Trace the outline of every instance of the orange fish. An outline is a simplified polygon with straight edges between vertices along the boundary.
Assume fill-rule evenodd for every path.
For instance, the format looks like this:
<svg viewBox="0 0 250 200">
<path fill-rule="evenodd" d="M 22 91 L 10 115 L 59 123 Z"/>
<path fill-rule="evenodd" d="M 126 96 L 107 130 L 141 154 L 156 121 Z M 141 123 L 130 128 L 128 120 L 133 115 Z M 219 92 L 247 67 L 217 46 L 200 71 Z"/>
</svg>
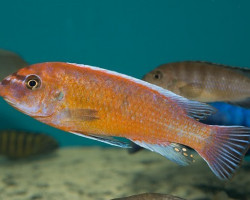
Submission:
<svg viewBox="0 0 250 200">
<path fill-rule="evenodd" d="M 191 61 L 184 61 L 182 62 L 178 62 L 165 64 L 161 65 L 145 75 L 143 78 L 143 80 L 153 84 L 157 85 L 189 99 L 204 102 L 226 102 L 248 108 L 250 108 L 250 69 L 245 68 L 231 67 L 207 62 Z"/>
<path fill-rule="evenodd" d="M 82 136 L 122 147 L 128 147 L 130 145 L 112 137 L 124 137 L 147 149 L 154 151 L 179 164 L 186 165 L 193 161 L 192 155 L 187 154 L 185 149 L 178 149 L 182 145 L 186 145 L 196 150 L 205 160 L 214 173 L 221 179 L 228 179 L 235 172 L 248 148 L 250 140 L 250 128 L 235 126 L 231 127 L 206 125 L 196 121 L 213 113 L 214 109 L 206 104 L 186 99 L 162 88 L 134 78 L 114 72 L 91 66 L 57 62 L 50 62 L 28 66 L 9 76 L 2 81 L 0 87 L 0 95 L 9 103 L 17 109 L 42 122 L 57 128 Z"/>
</svg>

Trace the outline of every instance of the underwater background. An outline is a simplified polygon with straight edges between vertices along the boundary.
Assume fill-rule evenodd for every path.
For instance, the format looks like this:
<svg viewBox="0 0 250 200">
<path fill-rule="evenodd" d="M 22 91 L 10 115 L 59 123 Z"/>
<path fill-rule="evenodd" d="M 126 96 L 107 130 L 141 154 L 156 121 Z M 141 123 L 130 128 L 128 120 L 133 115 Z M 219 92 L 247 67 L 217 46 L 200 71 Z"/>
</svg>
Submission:
<svg viewBox="0 0 250 200">
<path fill-rule="evenodd" d="M 30 64 L 51 61 L 59 61 L 91 65 L 115 71 L 141 79 L 144 75 L 161 64 L 179 61 L 207 61 L 226 65 L 250 68 L 250 1 L 244 0 L 237 1 L 229 0 L 105 0 L 35 0 L 13 0 L 0 2 L 0 49 L 5 49 L 16 53 Z M 19 161 L 0 159 L 0 199 L 21 200 L 66 200 L 71 199 L 78 200 L 108 200 L 148 192 L 162 193 L 179 196 L 186 199 L 199 200 L 238 200 L 250 199 L 250 156 L 246 158 L 241 168 L 232 181 L 224 182 L 217 179 L 203 160 L 197 156 L 196 163 L 187 167 L 178 166 L 159 155 L 148 151 L 142 151 L 134 155 L 128 154 L 127 150 L 116 148 L 102 148 L 111 146 L 62 131 L 41 123 L 13 108 L 0 97 L 0 130 L 10 130 L 14 139 L 16 132 L 12 130 L 24 131 L 23 135 L 28 131 L 36 133 L 45 133 L 55 139 L 53 148 L 57 148 L 57 141 L 61 148 L 55 153 L 43 159 Z M 243 125 L 250 126 L 250 111 L 244 108 L 225 105 L 226 112 L 234 115 L 226 116 L 238 125 L 244 121 Z M 3 132 L 0 139 L 5 136 L 10 132 Z M 23 143 L 28 144 L 29 135 Z M 215 107 L 221 107 L 220 103 L 215 103 Z M 43 138 L 51 142 L 50 138 Z"/>
<path fill-rule="evenodd" d="M 186 60 L 194 60 L 209 61 L 234 66 L 250 67 L 249 54 L 250 42 L 249 1 L 241 1 L 211 0 L 207 1 L 189 0 L 181 0 L 173 1 L 159 0 L 155 1 L 149 0 L 106 0 L 82 1 L 78 0 L 67 1 L 61 0 L 45 1 L 35 1 L 29 0 L 19 1 L 2 1 L 0 8 L 1 29 L 0 34 L 0 47 L 18 53 L 30 64 L 49 61 L 62 61 L 92 65 L 112 70 L 139 78 L 157 66 L 163 63 Z M 63 146 L 76 145 L 104 145 L 99 143 L 71 135 L 42 124 L 10 107 L 1 98 L 0 103 L 0 129 L 18 129 L 45 132 L 55 136 Z"/>
<path fill-rule="evenodd" d="M 41 1 L 25 0 L 21 1 L 2 1 L 0 8 L 0 20 L 1 24 L 0 39 L 0 48 L 16 52 L 24 58 L 30 64 L 49 61 L 62 61 L 97 66 L 139 78 L 160 64 L 177 61 L 192 60 L 210 61 L 227 65 L 246 67 L 250 66 L 249 54 L 250 40 L 250 24 L 249 1 L 217 0 L 202 1 L 196 0 L 178 0 L 174 1 L 160 0 L 155 1 L 151 0 L 104 0 L 83 1 L 79 0 L 65 1 L 66 0 Z M 0 129 L 18 129 L 43 132 L 52 135 L 64 146 L 79 145 L 105 145 L 100 143 L 65 133 L 43 124 L 15 110 L 0 98 Z"/>
</svg>

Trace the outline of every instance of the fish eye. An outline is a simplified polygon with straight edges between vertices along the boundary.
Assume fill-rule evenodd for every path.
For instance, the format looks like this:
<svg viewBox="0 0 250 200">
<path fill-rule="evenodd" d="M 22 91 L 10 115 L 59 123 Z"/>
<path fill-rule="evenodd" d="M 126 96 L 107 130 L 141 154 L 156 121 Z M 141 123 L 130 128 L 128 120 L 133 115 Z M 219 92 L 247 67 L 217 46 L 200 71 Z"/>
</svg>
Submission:
<svg viewBox="0 0 250 200">
<path fill-rule="evenodd" d="M 40 77 L 39 77 L 35 75 L 31 75 L 29 76 L 25 79 L 26 87 L 29 89 L 34 90 L 40 87 L 41 86 L 41 82 Z"/>
<path fill-rule="evenodd" d="M 163 75 L 162 74 L 160 71 L 156 71 L 153 75 L 153 78 L 156 79 L 161 79 Z"/>
</svg>

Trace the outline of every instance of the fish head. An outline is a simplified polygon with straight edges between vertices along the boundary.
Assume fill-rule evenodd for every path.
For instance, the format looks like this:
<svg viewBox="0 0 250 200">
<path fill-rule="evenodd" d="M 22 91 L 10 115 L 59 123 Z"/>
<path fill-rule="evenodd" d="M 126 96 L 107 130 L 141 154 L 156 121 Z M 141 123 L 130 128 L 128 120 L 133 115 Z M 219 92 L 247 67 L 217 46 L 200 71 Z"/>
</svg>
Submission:
<svg viewBox="0 0 250 200">
<path fill-rule="evenodd" d="M 35 117 L 45 117 L 53 115 L 58 108 L 58 102 L 63 99 L 63 94 L 60 88 L 59 84 L 55 84 L 58 80 L 57 73 L 53 71 L 50 66 L 45 64 L 37 64 L 33 65 L 23 68 L 2 80 L 0 84 L 0 95 L 11 105 L 18 110 L 30 116 Z"/>
<path fill-rule="evenodd" d="M 166 65 L 162 65 L 158 67 L 151 71 L 145 75 L 144 75 L 142 79 L 147 82 L 154 84 L 163 88 L 173 91 L 176 85 L 177 81 L 177 80 L 173 73 L 171 66 Z"/>
</svg>

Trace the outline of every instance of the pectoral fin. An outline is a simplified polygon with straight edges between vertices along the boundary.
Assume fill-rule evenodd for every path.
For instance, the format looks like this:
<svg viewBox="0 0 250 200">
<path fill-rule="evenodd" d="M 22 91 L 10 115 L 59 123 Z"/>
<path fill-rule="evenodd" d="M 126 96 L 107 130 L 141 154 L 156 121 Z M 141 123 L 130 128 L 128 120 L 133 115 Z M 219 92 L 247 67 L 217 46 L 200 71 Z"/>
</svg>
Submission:
<svg viewBox="0 0 250 200">
<path fill-rule="evenodd" d="M 181 96 L 185 97 L 189 99 L 193 99 L 199 97 L 201 94 L 203 89 L 201 84 L 195 83 L 190 83 L 183 86 L 179 88 L 179 89 Z"/>
<path fill-rule="evenodd" d="M 91 109 L 65 109 L 61 114 L 62 117 L 67 121 L 89 121 L 99 119 L 99 117 L 97 115 L 97 110 Z"/>
<path fill-rule="evenodd" d="M 220 67 L 226 68 L 230 70 L 232 70 L 241 74 L 249 78 L 250 78 L 250 69 L 246 67 L 245 67 L 229 66 L 221 64 L 211 63 L 213 62 L 208 62 L 196 61 L 200 63 L 205 63 L 209 65 L 216 65 Z"/>
<path fill-rule="evenodd" d="M 90 139 L 96 140 L 107 144 L 123 148 L 131 148 L 130 144 L 129 144 L 125 142 L 120 141 L 112 137 L 106 136 L 101 136 L 93 134 L 88 134 L 77 132 L 72 131 L 71 133 L 75 134 L 76 135 Z"/>
</svg>

